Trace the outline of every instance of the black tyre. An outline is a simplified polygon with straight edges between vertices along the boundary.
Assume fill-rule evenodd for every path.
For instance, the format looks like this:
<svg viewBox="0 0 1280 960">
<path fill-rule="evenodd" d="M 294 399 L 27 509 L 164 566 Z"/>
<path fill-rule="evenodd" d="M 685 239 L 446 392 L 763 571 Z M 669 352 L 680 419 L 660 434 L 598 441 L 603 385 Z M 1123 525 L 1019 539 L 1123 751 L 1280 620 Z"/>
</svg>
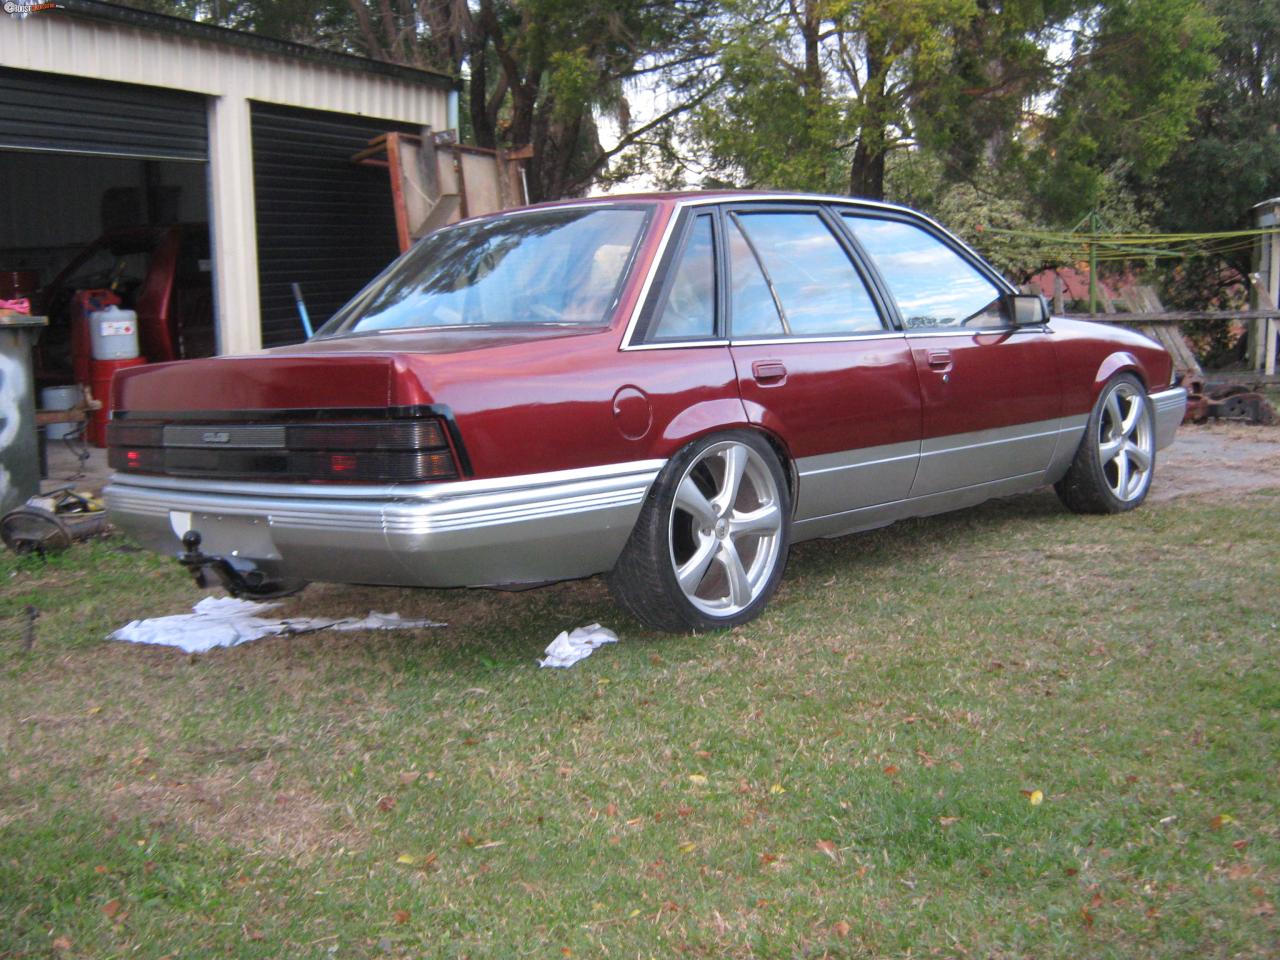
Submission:
<svg viewBox="0 0 1280 960">
<path fill-rule="evenodd" d="M 1058 496 L 1070 510 L 1081 513 L 1110 514 L 1132 510 L 1143 502 L 1149 490 L 1155 467 L 1155 432 L 1151 404 L 1141 383 L 1130 374 L 1119 374 L 1106 384 L 1089 418 L 1084 436 L 1068 473 L 1054 486 Z"/>
<path fill-rule="evenodd" d="M 754 619 L 765 607 L 781 579 L 790 543 L 791 498 L 781 463 L 768 442 L 750 431 L 732 431 L 697 440 L 671 459 L 657 478 L 615 569 L 607 576 L 611 591 L 618 603 L 649 627 L 672 632 L 687 632 L 727 628 Z"/>
</svg>

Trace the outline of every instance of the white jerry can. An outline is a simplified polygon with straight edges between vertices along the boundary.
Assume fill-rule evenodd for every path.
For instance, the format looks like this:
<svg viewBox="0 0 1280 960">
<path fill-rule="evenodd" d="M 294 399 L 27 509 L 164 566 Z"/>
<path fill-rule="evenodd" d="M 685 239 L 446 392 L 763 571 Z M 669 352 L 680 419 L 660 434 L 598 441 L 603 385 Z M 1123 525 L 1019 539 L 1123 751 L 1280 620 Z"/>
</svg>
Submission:
<svg viewBox="0 0 1280 960">
<path fill-rule="evenodd" d="M 139 354 L 137 313 L 113 305 L 91 314 L 89 318 L 92 342 L 92 359 L 97 360 L 135 359 Z"/>
</svg>

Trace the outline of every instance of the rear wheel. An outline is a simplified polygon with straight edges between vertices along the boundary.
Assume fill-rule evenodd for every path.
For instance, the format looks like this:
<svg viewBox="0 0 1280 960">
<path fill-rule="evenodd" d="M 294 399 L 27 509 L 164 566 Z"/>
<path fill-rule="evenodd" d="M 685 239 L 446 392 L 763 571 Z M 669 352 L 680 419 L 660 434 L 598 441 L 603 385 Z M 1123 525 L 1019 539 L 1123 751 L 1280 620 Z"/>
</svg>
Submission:
<svg viewBox="0 0 1280 960">
<path fill-rule="evenodd" d="M 781 578 L 789 546 L 791 502 L 782 466 L 765 439 L 747 431 L 735 431 L 699 440 L 677 454 L 658 475 L 629 541 L 608 580 L 616 600 L 642 622 L 657 629 L 682 632 L 724 628 L 749 621 L 763 610 Z"/>
<path fill-rule="evenodd" d="M 1140 382 L 1130 374 L 1120 374 L 1108 382 L 1089 418 L 1084 437 L 1068 472 L 1055 486 L 1058 496 L 1069 509 L 1083 513 L 1118 513 L 1136 508 L 1146 498 L 1155 468 L 1154 424 L 1150 401 Z"/>
</svg>

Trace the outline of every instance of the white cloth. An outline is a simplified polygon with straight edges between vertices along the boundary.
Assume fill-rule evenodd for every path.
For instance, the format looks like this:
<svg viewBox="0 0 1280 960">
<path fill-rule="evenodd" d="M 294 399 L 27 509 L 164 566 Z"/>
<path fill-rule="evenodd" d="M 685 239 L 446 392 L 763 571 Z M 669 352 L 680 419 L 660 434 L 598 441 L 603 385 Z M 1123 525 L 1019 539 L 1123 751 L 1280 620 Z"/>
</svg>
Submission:
<svg viewBox="0 0 1280 960">
<path fill-rule="evenodd" d="M 199 653 L 218 647 L 230 647 L 266 636 L 307 633 L 325 629 L 342 630 L 360 630 L 440 627 L 446 624 L 423 619 L 413 620 L 402 619 L 397 613 L 385 614 L 371 611 L 366 618 L 304 618 L 266 619 L 258 615 L 282 605 L 278 603 L 258 603 L 230 597 L 204 597 L 189 614 L 133 621 L 112 633 L 108 639 L 137 643 L 175 646 L 189 653 Z"/>
<path fill-rule="evenodd" d="M 570 632 L 561 632 L 545 650 L 546 658 L 538 662 L 541 667 L 566 668 L 589 656 L 598 647 L 606 643 L 615 643 L 619 640 L 613 632 L 596 623 L 583 627 L 577 628 Z"/>
</svg>

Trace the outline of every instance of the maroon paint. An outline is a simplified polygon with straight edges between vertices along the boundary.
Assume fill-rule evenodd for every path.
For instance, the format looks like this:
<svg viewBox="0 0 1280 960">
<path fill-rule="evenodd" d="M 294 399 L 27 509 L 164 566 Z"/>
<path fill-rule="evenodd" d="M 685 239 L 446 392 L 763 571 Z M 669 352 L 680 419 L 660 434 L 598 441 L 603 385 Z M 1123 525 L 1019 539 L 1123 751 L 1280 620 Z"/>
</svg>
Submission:
<svg viewBox="0 0 1280 960">
<path fill-rule="evenodd" d="M 654 217 L 609 328 L 572 331 L 545 328 L 393 331 L 311 342 L 252 355 L 162 364 L 121 373 L 116 382 L 115 408 L 138 412 L 448 405 L 457 422 L 477 477 L 488 478 L 668 457 L 697 436 L 750 423 L 776 435 L 794 458 L 955 433 L 1088 412 L 1107 377 L 1130 368 L 1154 391 L 1169 383 L 1170 359 L 1159 346 L 1129 331 L 1059 319 L 1052 321 L 1052 333 L 968 334 L 945 338 L 884 338 L 825 343 L 691 347 L 621 351 L 620 342 L 678 195 L 657 195 Z M 645 431 L 637 396 L 628 392 L 622 420 L 614 412 L 614 397 L 624 384 L 645 398 L 652 422 Z M 929 365 L 931 351 L 950 350 L 952 367 L 943 371 Z"/>
<path fill-rule="evenodd" d="M 754 345 L 740 342 L 732 347 L 743 400 L 749 419 L 785 440 L 793 457 L 799 458 L 920 438 L 920 394 L 909 350 L 903 337 L 830 342 Z M 767 364 L 782 364 L 786 375 L 774 380 Z"/>
<path fill-rule="evenodd" d="M 1061 387 L 1053 335 L 1025 330 L 910 338 L 923 401 L 923 435 L 926 439 L 1053 419 L 1061 415 Z"/>
</svg>

